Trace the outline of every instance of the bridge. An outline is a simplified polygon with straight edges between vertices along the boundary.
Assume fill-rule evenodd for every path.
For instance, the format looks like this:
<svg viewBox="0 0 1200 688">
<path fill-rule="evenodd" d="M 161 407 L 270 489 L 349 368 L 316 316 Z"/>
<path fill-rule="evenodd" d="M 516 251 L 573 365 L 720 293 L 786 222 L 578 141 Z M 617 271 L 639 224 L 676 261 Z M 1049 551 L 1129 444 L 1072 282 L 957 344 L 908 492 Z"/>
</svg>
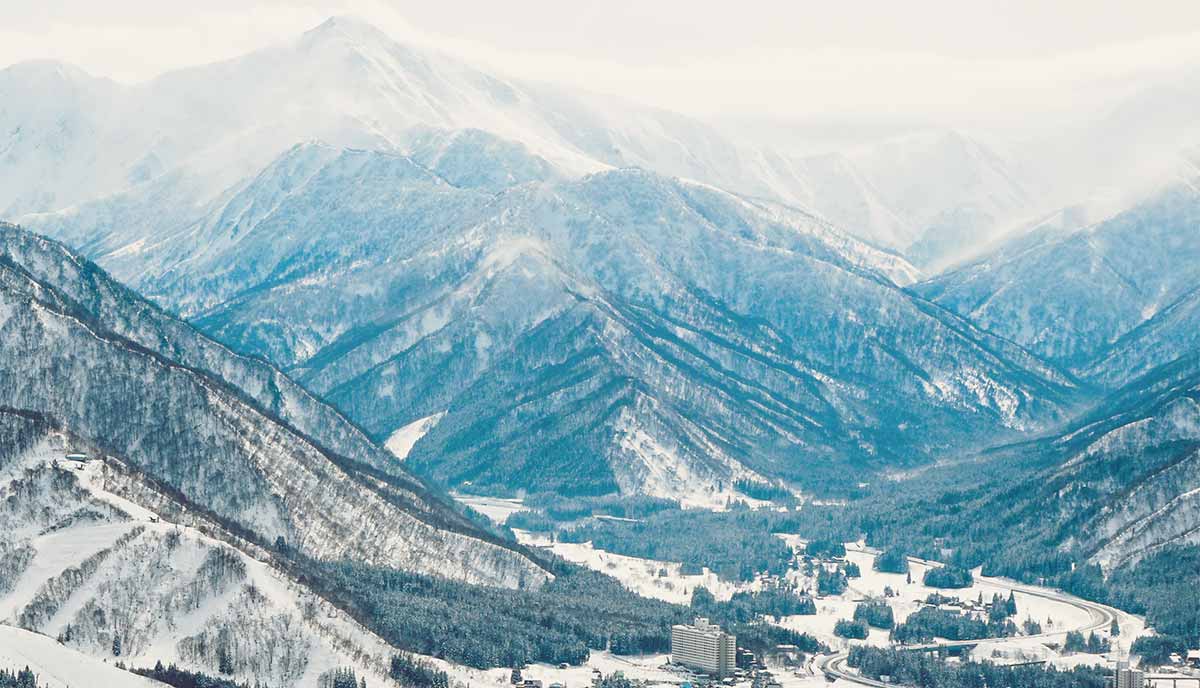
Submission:
<svg viewBox="0 0 1200 688">
<path fill-rule="evenodd" d="M 1200 676 L 1183 675 L 1175 674 L 1148 674 L 1144 677 L 1149 685 L 1161 687 L 1163 682 L 1170 681 L 1173 688 L 1179 688 L 1179 683 L 1183 682 L 1185 688 L 1190 684 L 1194 684 L 1192 688 L 1200 688 Z"/>
</svg>

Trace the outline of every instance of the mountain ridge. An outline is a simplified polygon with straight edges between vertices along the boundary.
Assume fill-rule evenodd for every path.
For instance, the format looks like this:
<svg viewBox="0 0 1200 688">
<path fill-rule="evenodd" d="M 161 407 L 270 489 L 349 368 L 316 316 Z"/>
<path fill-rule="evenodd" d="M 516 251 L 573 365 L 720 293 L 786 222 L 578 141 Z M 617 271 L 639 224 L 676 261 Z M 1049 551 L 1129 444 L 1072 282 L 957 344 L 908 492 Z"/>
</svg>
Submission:
<svg viewBox="0 0 1200 688">
<path fill-rule="evenodd" d="M 53 382 L 42 389 L 4 369 L 2 379 L 13 405 L 65 416 L 66 421 L 140 463 L 143 469 L 193 499 L 205 500 L 217 514 L 267 538 L 283 537 L 316 556 L 328 556 L 351 551 L 367 560 L 389 561 L 421 570 L 430 563 L 403 549 L 424 540 L 419 549 L 431 551 L 446 547 L 435 570 L 470 580 L 506 581 L 505 567 L 537 577 L 538 565 L 509 545 L 484 532 L 426 490 L 422 484 L 403 473 L 389 475 L 342 458 L 262 410 L 237 389 L 199 369 L 182 366 L 156 352 L 105 329 L 94 316 L 77 311 L 50 285 L 32 278 L 7 251 L 3 260 L 7 359 L 26 361 L 25 377 L 45 376 L 50 361 L 20 352 L 37 337 L 45 348 L 80 347 L 62 360 L 75 369 L 86 360 L 93 365 L 89 372 L 73 374 L 70 379 L 85 389 L 100 370 L 110 373 L 108 389 L 74 401 L 56 396 Z M 395 532 L 343 533 L 341 542 L 325 539 L 338 525 L 334 514 L 313 512 L 320 499 L 346 499 L 357 493 L 357 509 L 378 512 L 370 521 L 381 521 L 389 513 Z M 176 410 L 156 408 L 152 400 L 139 400 L 119 392 L 140 375 L 179 395 Z M 158 422 L 156 434 L 148 435 L 134 420 L 107 408 L 130 404 Z M 452 550 L 473 541 L 495 560 L 473 562 Z M 188 428 L 210 423 L 228 433 L 227 437 L 184 430 L 179 412 L 190 408 Z M 244 454 L 237 442 L 263 442 L 260 458 Z M 181 465 L 176 457 L 194 456 L 198 449 L 206 456 L 202 464 Z M 326 495 L 303 486 L 323 475 Z M 19 241 L 16 229 L 5 228 L 5 248 Z M 15 337 L 12 328 L 16 320 L 32 324 Z M 455 573 L 448 563 L 462 561 L 462 570 Z M 278 472 L 286 464 L 295 472 Z M 367 441 L 375 454 L 384 452 Z M 133 308 L 148 308 L 136 300 Z"/>
</svg>

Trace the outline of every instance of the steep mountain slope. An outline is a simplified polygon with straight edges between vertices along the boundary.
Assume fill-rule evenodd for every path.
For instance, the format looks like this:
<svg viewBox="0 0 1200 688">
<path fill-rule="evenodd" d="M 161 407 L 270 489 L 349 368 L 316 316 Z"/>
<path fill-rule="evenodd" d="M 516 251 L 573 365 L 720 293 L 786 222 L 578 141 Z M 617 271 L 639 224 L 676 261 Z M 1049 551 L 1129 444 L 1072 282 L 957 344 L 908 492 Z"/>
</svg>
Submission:
<svg viewBox="0 0 1200 688">
<path fill-rule="evenodd" d="M 1016 163 L 1005 159 L 976 140 L 956 131 L 930 131 L 889 139 L 848 152 L 846 156 L 857 173 L 878 195 L 871 205 L 887 208 L 901 223 L 894 238 L 876 235 L 872 237 L 903 250 L 906 257 L 919 266 L 935 271 L 985 245 L 995 237 L 1035 211 L 1038 202 L 1018 173 Z M 851 228 L 873 226 L 826 208 L 826 198 L 813 198 L 813 206 L 840 226 Z"/>
<path fill-rule="evenodd" d="M 471 151 L 473 174 L 451 183 L 445 155 L 425 159 L 442 173 L 406 156 L 309 144 L 292 149 L 186 233 L 194 248 L 182 239 L 140 249 L 141 286 L 163 302 L 197 314 L 196 324 L 231 346 L 279 361 L 380 440 L 422 418 L 448 412 L 412 449 L 411 465 L 450 484 L 573 491 L 650 491 L 704 501 L 723 500 L 735 478 L 758 474 L 822 480 L 847 461 L 879 466 L 919 461 L 959 447 L 971 433 L 990 437 L 1055 419 L 1076 394 L 1070 381 L 1006 342 L 984 336 L 962 321 L 897 289 L 916 273 L 904 260 L 847 237 L 809 214 L 636 170 L 620 170 L 564 181 L 540 158 L 477 133 L 444 137 L 486 144 Z M 535 170 L 517 179 L 543 176 L 496 193 L 493 184 L 473 185 L 474 178 L 513 180 L 513 170 Z"/>
<path fill-rule="evenodd" d="M 0 409 L 0 588 L 0 661 L 30 663 L 49 684 L 163 685 L 136 677 L 112 666 L 117 659 L 131 666 L 149 668 L 160 662 L 244 682 L 286 686 L 315 684 L 324 671 L 349 666 L 376 682 L 384 682 L 394 649 L 279 568 L 269 554 L 227 530 L 194 505 L 187 509 L 175 494 L 125 462 L 111 456 L 82 463 L 63 458 L 68 451 L 97 457 L 96 448 L 43 415 Z"/>
<path fill-rule="evenodd" d="M 1008 222 L 1029 214 L 1035 203 L 1012 163 L 961 132 L 924 132 L 829 156 L 785 155 L 732 140 L 707 125 L 686 117 L 582 92 L 493 75 L 437 52 L 397 43 L 373 27 L 352 17 L 337 17 L 293 40 L 226 62 L 172 72 L 144 84 L 126 87 L 100 82 L 74 70 L 64 87 L 54 92 L 38 85 L 45 81 L 30 64 L 9 68 L 0 79 L 0 103 L 25 103 L 5 113 L 0 131 L 14 131 L 8 187 L 13 201 L 0 204 L 0 215 L 50 231 L 126 279 L 128 275 L 106 256 L 162 239 L 163 225 L 180 226 L 198 218 L 195 211 L 252 176 L 289 147 L 315 138 L 335 146 L 406 152 L 419 159 L 428 148 L 427 131 L 483 130 L 503 141 L 517 141 L 535 155 L 571 175 L 634 166 L 812 209 L 854 234 L 898 250 L 919 243 L 920 262 L 932 264 L 983 239 Z M 71 146 L 55 156 L 37 142 L 57 133 L 55 144 Z M 32 212 L 54 212 L 56 216 L 39 224 Z M 449 161 L 471 164 L 452 150 Z M 68 98 L 63 91 L 98 94 Z"/>
<path fill-rule="evenodd" d="M 112 279 L 93 264 L 80 258 L 61 245 L 8 224 L 0 223 L 0 254 L 39 282 L 52 285 L 73 305 L 103 322 L 107 329 L 172 361 L 201 370 L 231 384 L 261 407 L 344 457 L 402 476 L 403 472 L 356 427 L 330 407 L 314 398 L 293 381 L 263 361 L 237 355 L 212 340 L 197 335 L 194 328 L 150 304 Z"/>
<path fill-rule="evenodd" d="M 1009 530 L 1017 524 L 1024 540 L 1035 541 L 1101 564 L 1106 570 L 1138 560 L 1168 545 L 1200 543 L 1200 357 L 1193 353 L 1157 369 L 1118 391 L 1061 435 L 1001 450 L 993 461 L 1012 467 L 1023 463 L 1036 469 L 1014 486 L 988 498 L 976 515 L 986 513 Z"/>
<path fill-rule="evenodd" d="M 972 320 L 983 328 L 1013 340 L 1065 366 L 1076 368 L 1092 379 L 1117 386 L 1177 356 L 1191 342 L 1186 316 L 1190 312 L 1187 304 L 1200 276 L 1200 198 L 1195 167 L 1185 169 L 1182 177 L 1131 208 L 1103 222 L 1065 236 L 1053 236 L 996 255 L 913 287 L 914 291 Z"/>
<path fill-rule="evenodd" d="M 1131 384 L 1090 415 L 1083 426 L 1056 443 L 1073 453 L 1061 473 L 1070 479 L 1074 490 L 1083 493 L 1093 489 L 1108 496 L 1080 538 L 1080 546 L 1091 552 L 1093 559 L 1108 567 L 1144 557 L 1167 544 L 1200 544 L 1200 357 L 1190 352 L 1186 357 L 1155 370 Z"/>
<path fill-rule="evenodd" d="M 1200 350 L 1200 288 L 1187 292 L 1143 322 L 1123 335 L 1099 357 L 1080 370 L 1082 374 L 1102 384 L 1115 387 L 1128 382 L 1171 360 L 1180 353 Z"/>
<path fill-rule="evenodd" d="M 53 62 L 30 62 L 0 70 L 0 217 L 14 217 L 23 213 L 66 207 L 79 201 L 115 191 L 147 171 L 113 164 L 101 147 L 102 132 L 111 124 L 111 112 L 121 88 L 113 82 L 92 77 L 77 68 Z"/>
<path fill-rule="evenodd" d="M 279 539 L 318 559 L 346 557 L 466 580 L 506 585 L 535 585 L 547 575 L 529 559 L 486 535 L 410 477 L 398 472 L 390 474 L 371 468 L 388 460 L 354 428 L 327 427 L 320 433 L 364 454 L 360 457 L 340 455 L 287 422 L 222 378 L 167 355 L 178 350 L 235 380 L 244 379 L 268 388 L 284 379 L 264 366 L 232 355 L 128 292 L 87 262 L 42 239 L 5 226 L 0 271 L 0 389 L 9 407 L 50 415 L 193 503 L 201 505 L 229 527 L 267 544 Z M 309 425 L 347 425 L 343 419 L 285 382 L 261 395 L 288 408 L 287 413 Z M 119 328 L 149 338 L 153 347 L 121 334 Z"/>
</svg>

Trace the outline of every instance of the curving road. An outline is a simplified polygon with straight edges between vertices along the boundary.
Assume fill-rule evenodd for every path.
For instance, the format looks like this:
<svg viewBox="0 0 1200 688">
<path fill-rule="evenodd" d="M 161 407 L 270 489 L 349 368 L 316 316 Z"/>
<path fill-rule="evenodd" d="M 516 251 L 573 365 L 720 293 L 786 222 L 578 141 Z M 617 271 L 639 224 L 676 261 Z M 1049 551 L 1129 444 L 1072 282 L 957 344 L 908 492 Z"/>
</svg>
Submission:
<svg viewBox="0 0 1200 688">
<path fill-rule="evenodd" d="M 1088 612 L 1090 621 L 1081 627 L 1019 637 L 1025 639 L 1065 637 L 1068 632 L 1077 631 L 1086 634 L 1096 630 L 1107 629 L 1119 613 L 1110 607 L 1078 598 L 1055 590 L 1030 586 L 1001 579 L 987 578 L 986 583 L 1000 588 L 1069 605 Z M 845 667 L 848 650 L 833 654 L 820 656 L 815 660 L 816 668 L 827 676 L 874 688 L 897 688 L 895 684 L 886 683 L 849 672 Z M 908 650 L 926 650 L 984 645 L 1008 641 L 1012 638 L 990 638 L 964 641 L 948 641 L 916 645 L 897 646 Z M 910 562 L 937 567 L 944 564 L 910 557 Z M 864 552 L 878 554 L 877 550 L 862 548 Z"/>
</svg>

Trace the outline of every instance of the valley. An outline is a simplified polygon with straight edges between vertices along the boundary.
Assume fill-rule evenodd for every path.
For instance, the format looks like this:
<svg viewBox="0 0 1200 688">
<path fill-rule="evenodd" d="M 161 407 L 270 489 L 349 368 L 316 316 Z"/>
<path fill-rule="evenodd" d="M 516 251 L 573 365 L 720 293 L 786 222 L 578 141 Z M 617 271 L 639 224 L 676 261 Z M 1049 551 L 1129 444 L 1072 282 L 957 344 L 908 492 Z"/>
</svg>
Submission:
<svg viewBox="0 0 1200 688">
<path fill-rule="evenodd" d="M 775 681 L 785 686 L 815 686 L 828 682 L 874 686 L 887 685 L 863 676 L 845 664 L 854 643 L 834 634 L 835 621 L 853 617 L 856 607 L 865 600 L 881 599 L 892 609 L 898 623 L 927 604 L 930 595 L 947 593 L 962 600 L 1014 597 L 1019 618 L 1036 619 L 1041 628 L 1012 637 L 959 640 L 938 639 L 926 644 L 903 645 L 913 651 L 926 648 L 965 652 L 964 659 L 1017 665 L 1040 664 L 1062 668 L 1110 661 L 1109 656 L 1124 657 L 1136 639 L 1148 631 L 1142 618 L 1049 588 L 1018 583 L 1007 579 L 981 576 L 977 570 L 972 586 L 949 591 L 924 585 L 920 581 L 926 570 L 943 564 L 909 557 L 910 574 L 878 572 L 874 563 L 880 552 L 859 543 L 847 543 L 843 561 L 855 564 L 862 576 L 851 578 L 843 594 L 816 596 L 815 614 L 777 617 L 774 623 L 810 634 L 829 648 L 824 654 L 815 654 L 791 669 L 785 664 L 771 665 Z M 729 600 L 736 592 L 749 593 L 782 584 L 802 589 L 815 590 L 814 578 L 793 567 L 782 578 L 759 576 L 748 582 L 727 582 L 707 569 L 696 575 L 681 574 L 679 563 L 649 560 L 612 554 L 594 548 L 589 544 L 554 543 L 544 536 L 517 530 L 518 539 L 531 545 L 548 548 L 565 558 L 613 576 L 637 593 L 686 604 L 698 587 L 706 589 L 719 599 Z M 1099 634 L 1111 640 L 1111 647 L 1103 656 L 1062 650 L 1067 633 Z M 871 628 L 864 644 L 883 647 L 892 645 L 887 629 Z M 537 675 L 547 681 L 560 681 L 569 674 L 540 666 Z M 798 562 L 805 557 L 805 541 L 791 536 L 782 536 L 795 551 Z M 662 676 L 629 668 L 625 674 L 653 682 L 664 681 Z"/>
</svg>

